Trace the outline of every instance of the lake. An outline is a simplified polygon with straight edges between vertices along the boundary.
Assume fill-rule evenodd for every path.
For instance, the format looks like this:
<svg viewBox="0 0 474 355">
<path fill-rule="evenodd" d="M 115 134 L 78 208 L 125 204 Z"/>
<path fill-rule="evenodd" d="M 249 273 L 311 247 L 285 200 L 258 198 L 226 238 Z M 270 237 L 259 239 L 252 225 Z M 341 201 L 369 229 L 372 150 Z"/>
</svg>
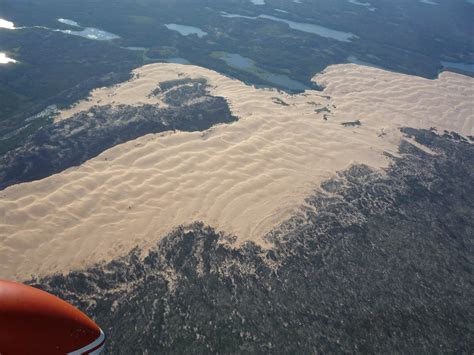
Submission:
<svg viewBox="0 0 474 355">
<path fill-rule="evenodd" d="M 349 3 L 360 6 L 366 7 L 370 7 L 371 4 L 367 2 L 360 2 L 356 0 L 348 0 Z"/>
<path fill-rule="evenodd" d="M 12 30 L 15 29 L 14 23 L 10 21 L 8 21 L 4 19 L 0 18 L 0 28 L 8 29 Z"/>
<path fill-rule="evenodd" d="M 182 64 L 192 64 L 189 61 L 184 58 L 178 57 L 171 57 L 164 60 L 169 63 Z"/>
<path fill-rule="evenodd" d="M 240 54 L 223 52 L 219 54 L 219 59 L 220 59 L 226 62 L 226 64 L 232 67 L 239 69 L 243 69 L 245 70 L 255 68 L 255 62 L 249 58 L 241 56 Z"/>
<path fill-rule="evenodd" d="M 1 52 L 0 53 L 0 64 L 3 64 L 16 63 L 17 61 L 11 58 L 7 57 L 5 53 Z"/>
<path fill-rule="evenodd" d="M 360 60 L 355 56 L 353 55 L 351 55 L 347 57 L 347 61 L 350 63 L 366 66 L 372 67 L 374 68 L 383 69 L 381 67 L 366 61 Z"/>
<path fill-rule="evenodd" d="M 83 37 L 88 39 L 97 40 L 103 41 L 116 39 L 120 38 L 120 37 L 112 33 L 94 28 L 84 28 L 84 29 L 80 31 L 64 30 L 58 30 L 66 34 L 78 36 Z"/>
<path fill-rule="evenodd" d="M 307 23 L 297 22 L 288 20 L 273 16 L 263 14 L 256 17 L 246 16 L 241 15 L 222 12 L 221 16 L 229 18 L 242 18 L 255 20 L 258 19 L 265 19 L 273 21 L 285 23 L 292 29 L 303 32 L 310 33 L 318 35 L 322 37 L 334 39 L 343 42 L 350 42 L 354 39 L 358 38 L 358 36 L 352 33 L 348 32 L 344 32 L 328 28 L 323 26 Z"/>
<path fill-rule="evenodd" d="M 122 47 L 122 48 L 134 51 L 147 51 L 147 48 L 143 47 L 130 46 L 128 47 Z"/>
<path fill-rule="evenodd" d="M 193 35 L 194 34 L 198 36 L 199 38 L 203 37 L 207 35 L 207 32 L 205 32 L 199 28 L 197 27 L 184 25 L 176 24 L 170 23 L 172 24 L 165 24 L 166 27 L 170 30 L 176 31 L 182 35 L 185 36 Z"/>
<path fill-rule="evenodd" d="M 474 63 L 462 63 L 452 62 L 442 61 L 441 63 L 443 67 L 443 69 L 455 69 L 466 72 L 474 74 Z"/>
<path fill-rule="evenodd" d="M 112 33 L 95 28 L 90 27 L 84 28 L 81 30 L 65 30 L 53 29 L 45 27 L 37 26 L 33 26 L 43 28 L 54 31 L 58 31 L 66 34 L 73 35 L 95 40 L 110 40 L 120 38 L 120 37 Z M 10 29 L 11 30 L 16 29 L 13 22 L 5 20 L 0 18 L 0 28 Z M 80 24 L 75 21 L 68 19 L 60 18 L 56 21 L 73 27 L 77 27 L 81 28 Z"/>
<path fill-rule="evenodd" d="M 292 79 L 285 75 L 272 73 L 258 67 L 253 60 L 236 53 L 219 52 L 215 52 L 214 56 L 226 62 L 228 66 L 248 72 L 253 74 L 261 79 L 273 84 L 273 85 L 293 91 L 303 91 L 309 88 L 301 82 Z"/>
<path fill-rule="evenodd" d="M 109 32 L 95 28 L 91 27 L 87 27 L 80 30 L 55 30 L 63 33 L 71 35 L 78 36 L 89 39 L 103 41 L 111 40 L 120 38 L 119 36 Z M 58 22 L 74 27 L 78 27 L 81 28 L 81 25 L 75 21 L 69 19 L 59 18 Z"/>
<path fill-rule="evenodd" d="M 348 2 L 354 5 L 366 7 L 369 11 L 375 11 L 376 9 L 375 7 L 371 6 L 372 5 L 368 2 L 361 2 L 357 0 L 348 0 Z"/>
<path fill-rule="evenodd" d="M 60 19 L 59 17 L 58 22 L 71 26 L 76 27 L 81 27 L 77 22 L 72 20 L 61 18 Z"/>
<path fill-rule="evenodd" d="M 15 29 L 14 23 L 10 21 L 0 18 L 0 29 L 6 29 L 11 30 Z M 17 61 L 13 59 L 6 56 L 6 53 L 0 52 L 0 64 L 3 64 L 16 63 Z"/>
</svg>

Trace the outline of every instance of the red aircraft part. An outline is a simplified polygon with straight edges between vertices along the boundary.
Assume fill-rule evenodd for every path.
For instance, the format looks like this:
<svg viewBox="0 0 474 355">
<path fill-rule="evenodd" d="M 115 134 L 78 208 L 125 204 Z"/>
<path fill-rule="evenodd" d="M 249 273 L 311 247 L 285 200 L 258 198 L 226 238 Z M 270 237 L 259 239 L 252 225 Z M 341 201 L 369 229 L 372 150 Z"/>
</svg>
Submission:
<svg viewBox="0 0 474 355">
<path fill-rule="evenodd" d="M 94 322 L 83 313 L 68 303 L 48 293 L 32 287 L 9 281 L 0 281 L 0 355 L 27 355 L 32 354 L 64 355 L 99 354 L 103 348 L 105 340 L 104 334 Z"/>
</svg>

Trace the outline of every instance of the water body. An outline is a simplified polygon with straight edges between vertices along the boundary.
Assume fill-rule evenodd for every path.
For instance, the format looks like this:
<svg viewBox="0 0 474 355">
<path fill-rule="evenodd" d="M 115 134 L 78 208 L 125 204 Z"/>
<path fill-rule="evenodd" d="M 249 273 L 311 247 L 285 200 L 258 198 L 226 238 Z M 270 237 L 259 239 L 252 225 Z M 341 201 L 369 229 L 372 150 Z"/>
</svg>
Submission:
<svg viewBox="0 0 474 355">
<path fill-rule="evenodd" d="M 131 46 L 127 47 L 122 47 L 122 48 L 134 51 L 147 51 L 147 48 L 143 47 L 140 47 Z"/>
<path fill-rule="evenodd" d="M 169 63 L 182 64 L 191 64 L 187 59 L 179 57 L 171 57 L 164 60 Z"/>
<path fill-rule="evenodd" d="M 8 21 L 4 19 L 0 18 L 0 30 L 1 28 L 5 29 L 9 29 L 11 30 L 15 29 L 14 23 L 10 21 Z"/>
<path fill-rule="evenodd" d="M 375 11 L 376 9 L 374 6 L 373 8 L 369 2 L 361 2 L 357 0 L 348 0 L 349 3 L 359 6 L 365 7 L 370 11 Z"/>
<path fill-rule="evenodd" d="M 3 64 L 16 63 L 17 61 L 11 58 L 7 57 L 5 53 L 1 52 L 0 53 L 0 64 Z"/>
<path fill-rule="evenodd" d="M 262 75 L 262 78 L 271 83 L 277 86 L 286 88 L 292 91 L 303 91 L 309 89 L 309 87 L 300 82 L 290 78 L 286 75 L 270 73 L 271 72 L 267 72 Z"/>
<path fill-rule="evenodd" d="M 119 36 L 112 33 L 95 28 L 90 27 L 86 27 L 81 30 L 55 30 L 67 34 L 81 37 L 94 40 L 106 41 L 120 38 Z M 70 26 L 82 28 L 80 24 L 75 21 L 69 19 L 59 18 L 58 22 L 69 25 Z"/>
<path fill-rule="evenodd" d="M 66 34 L 73 35 L 95 40 L 110 40 L 120 38 L 120 37 L 112 33 L 95 28 L 88 27 L 81 30 L 64 30 L 52 29 L 47 27 L 39 26 L 34 26 L 31 28 L 41 28 L 54 31 L 58 31 Z M 14 23 L 0 18 L 0 28 L 11 29 L 9 30 L 17 29 L 14 25 Z M 80 24 L 75 21 L 69 19 L 59 18 L 57 21 L 64 24 L 75 27 L 81 28 Z"/>
<path fill-rule="evenodd" d="M 170 30 L 176 31 L 180 33 L 181 35 L 186 36 L 192 35 L 194 34 L 201 38 L 207 35 L 207 32 L 205 32 L 199 28 L 197 27 L 184 25 L 176 24 L 165 24 L 166 27 Z"/>
<path fill-rule="evenodd" d="M 328 28 L 323 26 L 306 23 L 301 23 L 283 19 L 277 17 L 266 15 L 261 15 L 258 17 L 262 18 L 285 23 L 289 25 L 290 28 L 304 32 L 316 34 L 323 37 L 330 38 L 341 41 L 345 42 L 349 42 L 353 39 L 358 37 L 352 33 L 339 31 Z"/>
<path fill-rule="evenodd" d="M 348 0 L 349 3 L 356 5 L 365 7 L 369 7 L 371 4 L 367 2 L 360 2 L 356 0 Z"/>
<path fill-rule="evenodd" d="M 77 22 L 72 20 L 61 18 L 60 19 L 59 17 L 58 22 L 71 26 L 76 27 L 81 27 Z"/>
<path fill-rule="evenodd" d="M 292 29 L 297 30 L 303 32 L 310 33 L 318 35 L 322 37 L 334 39 L 343 42 L 351 42 L 351 40 L 358 38 L 355 34 L 349 32 L 345 32 L 339 31 L 322 26 L 308 23 L 304 23 L 292 21 L 273 16 L 267 15 L 260 15 L 256 17 L 245 16 L 241 15 L 222 12 L 221 16 L 229 18 L 242 18 L 255 20 L 258 19 L 265 19 L 273 21 L 285 23 Z"/>
<path fill-rule="evenodd" d="M 241 56 L 242 55 L 236 53 L 218 52 L 217 57 L 222 60 L 225 61 L 228 66 L 244 71 L 249 72 L 253 74 L 261 79 L 273 84 L 273 85 L 291 90 L 292 91 L 303 91 L 309 88 L 302 83 L 292 79 L 285 75 L 277 74 L 266 71 L 256 66 L 256 62 L 249 58 Z"/>
<path fill-rule="evenodd" d="M 443 69 L 447 70 L 452 69 L 456 69 L 461 71 L 470 73 L 474 74 L 474 63 L 462 63 L 452 62 L 442 61 L 441 63 L 443 67 Z"/>
<path fill-rule="evenodd" d="M 351 55 L 347 57 L 347 61 L 350 63 L 371 67 L 381 69 L 387 70 L 386 69 L 366 61 L 360 60 L 355 56 L 353 55 Z"/>
<path fill-rule="evenodd" d="M 91 28 L 87 27 L 80 31 L 64 30 L 58 30 L 66 34 L 78 36 L 83 37 L 89 39 L 103 41 L 111 40 L 120 38 L 120 37 L 112 33 L 95 28 Z"/>
<path fill-rule="evenodd" d="M 240 54 L 223 52 L 219 55 L 219 59 L 220 59 L 226 62 L 226 64 L 232 67 L 239 69 L 246 70 L 255 68 L 255 62 L 249 58 L 241 56 Z"/>
</svg>

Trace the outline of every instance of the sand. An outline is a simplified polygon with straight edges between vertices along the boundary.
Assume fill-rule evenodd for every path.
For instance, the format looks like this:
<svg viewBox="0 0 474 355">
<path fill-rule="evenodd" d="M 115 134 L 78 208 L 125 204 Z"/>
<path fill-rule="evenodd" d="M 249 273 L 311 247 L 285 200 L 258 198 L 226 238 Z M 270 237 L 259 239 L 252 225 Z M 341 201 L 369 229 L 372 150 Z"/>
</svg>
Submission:
<svg viewBox="0 0 474 355">
<path fill-rule="evenodd" d="M 174 64 L 151 64 L 135 70 L 135 79 L 113 87 L 95 90 L 90 98 L 61 113 L 59 120 L 97 104 L 125 104 L 152 103 L 147 96 L 161 81 L 186 77 L 204 77 L 210 82 L 212 95 L 225 97 L 240 120 L 232 124 L 218 125 L 205 132 L 150 134 L 112 148 L 83 164 L 39 181 L 11 186 L 0 193 L 0 278 L 22 279 L 81 268 L 125 254 L 135 246 L 146 247 L 153 244 L 178 225 L 201 221 L 227 233 L 237 235 L 239 242 L 250 240 L 264 244 L 263 236 L 298 210 L 304 203 L 305 197 L 318 188 L 320 182 L 355 163 L 364 163 L 376 168 L 386 167 L 390 162 L 383 152 L 395 154 L 402 135 L 397 128 L 405 126 L 454 130 L 465 135 L 473 135 L 473 78 L 444 71 L 436 81 L 350 64 L 329 67 L 314 79 L 327 87 L 324 92 L 310 91 L 292 96 L 269 89 L 258 89 L 200 67 Z M 360 119 L 361 127 L 343 127 L 341 123 Z M 275 96 L 290 105 L 285 106 L 275 103 Z M 314 112 L 326 106 L 331 112 Z"/>
<path fill-rule="evenodd" d="M 374 68 L 350 64 L 332 66 L 328 67 L 323 74 L 317 75 L 315 79 L 322 85 L 326 85 L 325 94 L 331 95 L 339 113 L 354 118 L 368 121 L 377 120 L 384 120 L 393 127 L 409 126 L 419 128 L 426 128 L 435 127 L 439 130 L 445 130 L 455 131 L 464 135 L 474 135 L 474 78 L 447 71 L 441 73 L 436 81 L 418 77 L 389 72 Z"/>
</svg>

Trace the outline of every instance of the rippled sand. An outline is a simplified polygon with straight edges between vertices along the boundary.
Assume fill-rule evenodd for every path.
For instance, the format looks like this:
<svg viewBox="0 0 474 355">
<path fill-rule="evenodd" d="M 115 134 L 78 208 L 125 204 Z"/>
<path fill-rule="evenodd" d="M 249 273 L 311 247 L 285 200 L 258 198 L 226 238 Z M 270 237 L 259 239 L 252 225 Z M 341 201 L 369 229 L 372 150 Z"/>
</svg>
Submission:
<svg viewBox="0 0 474 355">
<path fill-rule="evenodd" d="M 252 240 L 263 243 L 262 237 L 275 226 L 282 222 L 301 207 L 305 198 L 323 180 L 354 163 L 363 163 L 380 168 L 388 165 L 390 160 L 381 154 L 385 151 L 396 154 L 401 135 L 398 128 L 405 126 L 454 130 L 466 135 L 474 135 L 473 118 L 474 79 L 445 71 L 437 80 L 429 80 L 351 64 L 332 66 L 314 79 L 326 87 L 325 92 L 310 91 L 292 96 L 272 90 L 256 89 L 204 68 L 174 64 L 152 64 L 138 69 L 133 80 L 111 88 L 95 90 L 89 99 L 62 113 L 61 119 L 97 104 L 125 104 L 154 103 L 146 96 L 162 81 L 187 77 L 204 77 L 210 82 L 212 95 L 226 97 L 234 114 L 241 119 L 236 123 L 216 126 L 206 132 L 151 134 L 112 148 L 82 165 L 39 181 L 12 186 L 0 192 L 0 277 L 23 279 L 33 274 L 40 275 L 80 268 L 124 254 L 137 245 L 144 247 L 155 242 L 176 226 L 199 220 L 227 233 L 238 235 L 239 241 Z M 341 122 L 360 120 L 362 125 L 358 127 L 344 127 Z M 282 100 L 290 106 L 275 103 L 275 98 Z"/>
</svg>

